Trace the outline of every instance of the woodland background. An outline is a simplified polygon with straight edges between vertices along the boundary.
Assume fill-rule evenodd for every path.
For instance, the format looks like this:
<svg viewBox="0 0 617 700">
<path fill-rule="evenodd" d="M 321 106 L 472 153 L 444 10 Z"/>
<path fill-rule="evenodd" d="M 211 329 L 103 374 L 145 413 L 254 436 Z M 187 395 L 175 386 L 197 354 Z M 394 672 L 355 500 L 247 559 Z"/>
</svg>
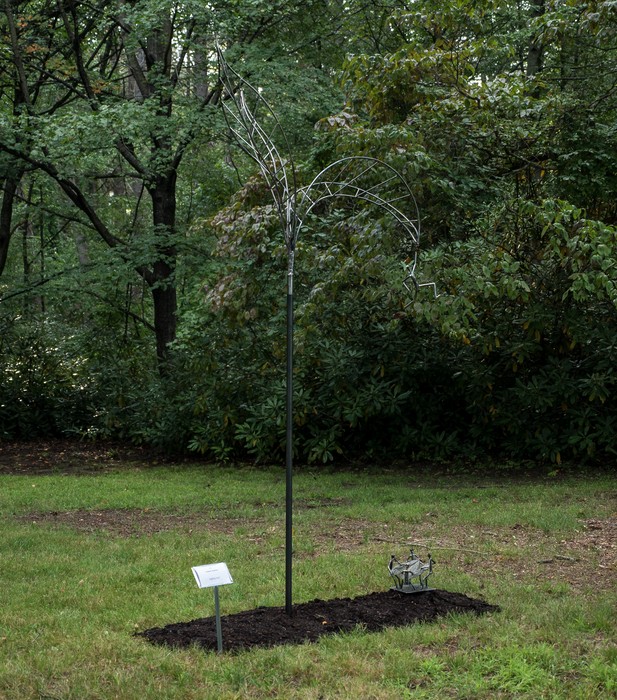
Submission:
<svg viewBox="0 0 617 700">
<path fill-rule="evenodd" d="M 413 299 L 402 285 L 408 250 L 390 221 L 332 203 L 302 233 L 297 256 L 295 452 L 299 460 L 486 458 L 602 462 L 615 457 L 617 357 L 616 221 L 617 217 L 617 2 L 452 0 L 185 0 L 6 0 L 0 29 L 0 441 L 56 436 L 119 439 L 175 452 L 197 452 L 216 459 L 277 460 L 284 450 L 286 245 L 268 191 L 253 165 L 230 147 L 218 102 L 215 44 L 220 41 L 229 63 L 267 96 L 288 136 L 301 185 L 335 159 L 356 154 L 379 157 L 402 173 L 415 195 L 422 219 L 419 281 L 435 281 L 439 298 L 424 289 Z"/>
</svg>

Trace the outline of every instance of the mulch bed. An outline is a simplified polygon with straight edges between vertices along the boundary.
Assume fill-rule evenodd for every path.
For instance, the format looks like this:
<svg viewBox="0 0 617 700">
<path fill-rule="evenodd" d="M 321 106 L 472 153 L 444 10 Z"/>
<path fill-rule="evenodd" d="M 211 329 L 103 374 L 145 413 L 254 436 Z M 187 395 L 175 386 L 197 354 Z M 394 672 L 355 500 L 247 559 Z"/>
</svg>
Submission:
<svg viewBox="0 0 617 700">
<path fill-rule="evenodd" d="M 235 651 L 256 647 L 269 647 L 286 644 L 297 644 L 316 641 L 323 635 L 354 631 L 358 626 L 367 631 L 378 631 L 388 627 L 399 627 L 421 622 L 431 622 L 450 613 L 470 613 L 478 615 L 499 610 L 497 606 L 458 593 L 436 590 L 413 594 L 404 594 L 391 590 L 364 595 L 353 599 L 345 598 L 326 601 L 319 600 L 293 605 L 292 616 L 287 615 L 284 607 L 264 607 L 220 617 L 224 651 Z M 208 617 L 150 629 L 136 634 L 152 643 L 177 648 L 196 646 L 208 651 L 217 649 L 215 617 Z"/>
</svg>

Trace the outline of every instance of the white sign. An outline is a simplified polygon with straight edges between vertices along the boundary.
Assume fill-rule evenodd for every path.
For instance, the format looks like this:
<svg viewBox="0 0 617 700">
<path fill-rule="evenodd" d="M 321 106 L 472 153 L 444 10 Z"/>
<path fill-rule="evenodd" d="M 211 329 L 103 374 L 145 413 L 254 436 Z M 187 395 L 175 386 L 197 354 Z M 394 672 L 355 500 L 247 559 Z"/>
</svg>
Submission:
<svg viewBox="0 0 617 700">
<path fill-rule="evenodd" d="M 233 580 L 226 564 L 221 562 L 215 564 L 192 567 L 192 571 L 196 580 L 197 584 L 200 588 L 216 587 L 221 585 L 232 584 Z"/>
</svg>

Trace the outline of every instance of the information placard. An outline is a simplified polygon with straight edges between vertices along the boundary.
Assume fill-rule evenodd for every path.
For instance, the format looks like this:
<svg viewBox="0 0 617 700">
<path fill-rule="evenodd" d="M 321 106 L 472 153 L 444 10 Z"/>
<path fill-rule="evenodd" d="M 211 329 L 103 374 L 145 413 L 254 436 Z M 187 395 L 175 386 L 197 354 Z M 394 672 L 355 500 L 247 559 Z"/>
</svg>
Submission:
<svg viewBox="0 0 617 700">
<path fill-rule="evenodd" d="M 204 565 L 192 567 L 192 571 L 196 580 L 198 587 L 203 588 L 215 587 L 233 583 L 233 580 L 226 564 L 222 562 L 217 564 Z"/>
</svg>

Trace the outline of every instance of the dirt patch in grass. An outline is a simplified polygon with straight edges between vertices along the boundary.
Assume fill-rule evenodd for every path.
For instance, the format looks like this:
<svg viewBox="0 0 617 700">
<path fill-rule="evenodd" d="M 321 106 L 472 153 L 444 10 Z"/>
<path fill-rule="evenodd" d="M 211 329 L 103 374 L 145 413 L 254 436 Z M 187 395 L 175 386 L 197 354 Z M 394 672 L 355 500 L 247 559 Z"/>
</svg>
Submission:
<svg viewBox="0 0 617 700">
<path fill-rule="evenodd" d="M 246 538 L 254 542 L 264 538 L 265 519 L 227 518 L 214 519 L 198 514 L 176 514 L 136 509 L 108 509 L 106 510 L 84 510 L 37 512 L 16 516 L 18 521 L 36 524 L 69 527 L 81 532 L 92 533 L 107 533 L 122 537 L 150 536 L 157 533 L 178 530 L 190 534 L 194 531 L 205 531 L 231 535 L 237 527 L 241 527 L 255 531 Z"/>
<path fill-rule="evenodd" d="M 572 559 L 577 560 L 584 565 L 584 570 L 580 571 L 580 576 L 585 576 L 595 585 L 600 588 L 614 588 L 617 584 L 617 515 L 606 519 L 591 519 L 582 521 L 583 531 L 573 538 L 562 542 L 569 551 L 566 555 L 566 560 L 569 552 Z M 551 563 L 559 560 L 556 554 Z"/>
<path fill-rule="evenodd" d="M 366 547 L 371 543 L 389 541 L 390 531 L 387 524 L 377 523 L 354 518 L 346 518 L 334 520 L 323 518 L 318 523 L 314 523 L 307 526 L 311 539 L 316 551 L 325 547 L 341 552 L 352 552 Z"/>
<path fill-rule="evenodd" d="M 324 497 L 320 498 L 305 498 L 295 499 L 294 504 L 294 508 L 297 510 L 309 510 L 327 507 L 334 507 L 344 505 L 349 505 L 353 502 L 351 499 L 336 497 Z"/>
<path fill-rule="evenodd" d="M 47 474 L 83 474 L 119 468 L 138 461 L 142 463 L 152 463 L 159 458 L 153 450 L 109 442 L 96 443 L 49 439 L 30 442 L 0 442 L 0 474 L 24 475 Z"/>
<path fill-rule="evenodd" d="M 581 530 L 573 535 L 558 541 L 543 533 L 531 531 L 521 526 L 512 527 L 513 541 L 520 549 L 520 555 L 514 560 L 511 556 L 502 558 L 501 564 L 509 564 L 514 578 L 521 580 L 527 579 L 559 585 L 564 583 L 577 590 L 612 590 L 617 583 L 617 516 L 600 520 L 585 520 L 580 522 Z"/>
<path fill-rule="evenodd" d="M 437 590 L 408 595 L 390 590 L 368 594 L 353 599 L 345 598 L 326 601 L 319 600 L 293 605 L 291 617 L 286 612 L 284 607 L 263 607 L 221 617 L 221 624 L 224 651 L 236 651 L 249 648 L 314 642 L 324 635 L 352 631 L 358 628 L 368 631 L 378 631 L 388 627 L 399 627 L 421 622 L 430 622 L 451 613 L 469 613 L 477 615 L 497 611 L 498 607 L 462 594 Z M 177 648 L 196 646 L 212 652 L 217 649 L 215 617 L 208 617 L 146 630 L 137 634 L 152 643 Z"/>
<path fill-rule="evenodd" d="M 481 581 L 488 576 L 496 577 L 507 575 L 518 581 L 541 584 L 566 584 L 577 591 L 594 590 L 602 591 L 614 589 L 617 584 L 617 516 L 606 518 L 580 521 L 580 532 L 560 540 L 538 529 L 518 524 L 509 527 L 495 528 L 460 526 L 449 527 L 446 538 L 435 537 L 429 530 L 416 529 L 413 543 L 422 543 L 431 551 L 439 568 L 457 568 Z"/>
<path fill-rule="evenodd" d="M 32 512 L 14 517 L 20 522 L 53 527 L 68 527 L 80 532 L 108 534 L 121 537 L 141 537 L 174 530 L 190 534 L 194 531 L 233 535 L 238 528 L 242 528 L 244 539 L 255 544 L 260 544 L 275 536 L 283 536 L 284 520 L 274 521 L 259 517 L 213 517 L 207 514 L 192 513 L 188 514 L 169 513 L 145 509 L 110 509 L 94 510 L 79 509 L 67 511 Z M 310 546 L 306 552 L 300 537 L 296 542 L 296 553 L 299 558 L 318 555 L 326 550 L 349 553 L 385 543 L 395 551 L 400 547 L 405 554 L 407 530 L 400 532 L 398 537 L 391 527 L 386 524 L 352 518 L 334 519 L 327 517 L 327 506 L 322 506 L 325 515 L 317 522 L 298 527 L 298 534 L 307 535 Z"/>
<path fill-rule="evenodd" d="M 492 530 L 485 528 L 449 527 L 447 540 L 434 537 L 431 525 L 413 526 L 413 537 L 409 536 L 409 528 L 349 518 L 333 519 L 326 517 L 301 529 L 308 537 L 310 544 L 308 552 L 304 550 L 301 540 L 297 541 L 297 557 L 315 556 L 324 551 L 351 552 L 382 546 L 403 555 L 410 544 L 421 545 L 431 552 L 440 568 L 458 568 L 482 580 L 489 574 L 498 575 L 509 574 L 515 579 L 542 582 L 566 583 L 577 589 L 592 587 L 603 591 L 617 585 L 617 516 L 602 520 L 596 519 L 581 521 L 581 530 L 572 537 L 558 541 L 538 530 L 520 525 Z M 195 532 L 212 532 L 231 536 L 241 527 L 243 538 L 258 546 L 274 536 L 281 536 L 283 524 L 258 517 L 211 517 L 206 514 L 182 514 L 136 509 L 81 510 L 37 512 L 16 516 L 18 521 L 50 526 L 69 527 L 81 532 L 109 534 L 122 537 L 142 537 L 175 530 L 189 535 Z"/>
</svg>

